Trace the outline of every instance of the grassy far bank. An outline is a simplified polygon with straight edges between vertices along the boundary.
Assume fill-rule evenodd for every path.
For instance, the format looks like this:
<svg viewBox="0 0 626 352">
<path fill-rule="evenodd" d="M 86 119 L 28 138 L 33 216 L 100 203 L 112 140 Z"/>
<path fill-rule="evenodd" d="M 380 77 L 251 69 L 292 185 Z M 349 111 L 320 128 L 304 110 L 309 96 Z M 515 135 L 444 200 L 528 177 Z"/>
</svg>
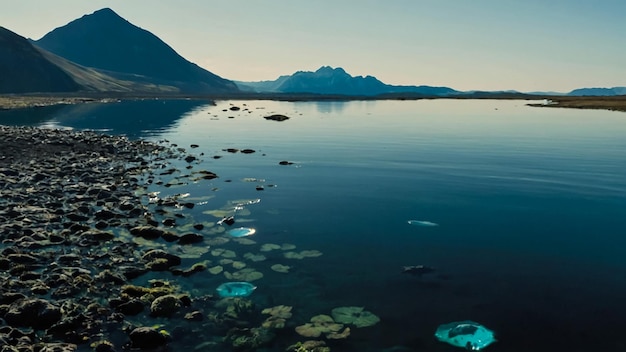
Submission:
<svg viewBox="0 0 626 352">
<path fill-rule="evenodd" d="M 316 95 L 312 94 L 246 94 L 222 96 L 173 96 L 169 95 L 163 96 L 135 96 L 125 95 L 87 94 L 83 96 L 59 95 L 0 95 L 0 110 L 38 107 L 62 104 L 73 104 L 93 102 L 97 101 L 102 102 L 120 99 L 155 98 L 172 99 L 227 99 L 232 100 L 245 99 L 303 101 L 336 100 L 403 100 L 430 99 L 445 98 L 440 97 L 407 95 L 373 97 Z M 538 103 L 527 105 L 535 107 L 595 109 L 618 111 L 626 112 L 626 96 L 608 96 L 604 97 L 596 96 L 575 97 L 553 96 L 535 96 L 523 94 L 487 94 L 483 93 L 478 95 L 465 94 L 467 95 L 444 97 L 448 99 L 517 99 L 530 100 L 535 99 L 542 100 L 549 99 L 551 104 Z"/>
<path fill-rule="evenodd" d="M 594 109 L 618 111 L 626 112 L 626 96 L 614 96 L 598 97 L 594 96 L 578 97 L 550 97 L 552 104 L 529 104 L 530 106 L 545 107 L 567 108 L 588 109 Z"/>
</svg>

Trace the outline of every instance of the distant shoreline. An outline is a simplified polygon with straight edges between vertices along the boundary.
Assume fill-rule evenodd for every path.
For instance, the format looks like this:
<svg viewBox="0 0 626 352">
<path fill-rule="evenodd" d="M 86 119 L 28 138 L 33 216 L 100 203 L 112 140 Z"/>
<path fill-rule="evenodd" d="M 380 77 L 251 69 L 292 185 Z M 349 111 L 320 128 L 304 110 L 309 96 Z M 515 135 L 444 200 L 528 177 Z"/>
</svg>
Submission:
<svg viewBox="0 0 626 352">
<path fill-rule="evenodd" d="M 239 94 L 189 95 L 137 95 L 106 93 L 48 93 L 21 95 L 0 95 L 0 110 L 5 110 L 41 107 L 66 104 L 68 105 L 98 102 L 107 102 L 119 100 L 150 99 L 187 99 L 213 101 L 218 100 L 265 100 L 288 101 L 345 101 L 368 100 L 409 100 L 432 99 L 489 99 L 512 100 L 548 100 L 550 104 L 540 103 L 527 104 L 530 106 L 537 107 L 591 109 L 596 109 L 626 112 L 626 96 L 583 96 L 579 97 L 561 96 L 551 96 L 505 93 L 506 94 L 490 93 L 483 93 L 449 96 L 430 96 L 411 94 L 393 94 L 374 96 L 354 96 L 334 95 L 300 94 L 249 93 Z"/>
</svg>

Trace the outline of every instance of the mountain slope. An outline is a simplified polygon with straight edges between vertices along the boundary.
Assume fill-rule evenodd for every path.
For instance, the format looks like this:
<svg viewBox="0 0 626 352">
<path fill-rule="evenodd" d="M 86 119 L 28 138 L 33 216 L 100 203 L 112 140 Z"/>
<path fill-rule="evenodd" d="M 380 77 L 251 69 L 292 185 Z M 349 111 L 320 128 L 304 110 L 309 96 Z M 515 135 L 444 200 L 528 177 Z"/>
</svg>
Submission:
<svg viewBox="0 0 626 352">
<path fill-rule="evenodd" d="M 25 38 L 5 28 L 0 27 L 0 93 L 21 93 L 44 92 L 68 92 L 80 90 L 80 86 L 66 73 L 47 59 Z"/>
<path fill-rule="evenodd" d="M 144 93 L 157 93 L 161 94 L 176 93 L 180 90 L 174 86 L 160 85 L 140 82 L 136 77 L 131 77 L 127 80 L 112 77 L 104 72 L 99 70 L 82 66 L 54 54 L 36 46 L 34 47 L 48 60 L 66 73 L 80 86 L 81 90 L 89 92 Z"/>
<path fill-rule="evenodd" d="M 402 93 L 406 93 L 419 94 L 431 96 L 443 96 L 458 93 L 457 91 L 447 87 L 415 86 L 399 86 L 389 85 L 384 83 L 372 76 L 351 76 L 346 71 L 341 68 L 334 68 L 327 66 L 323 66 L 314 72 L 306 71 L 299 71 L 290 76 L 282 76 L 274 81 L 248 82 L 236 82 L 244 90 L 252 90 L 258 92 L 297 93 L 331 94 L 355 96 L 372 96 L 385 94 Z"/>
<path fill-rule="evenodd" d="M 174 85 L 184 92 L 234 92 L 238 90 L 235 84 L 212 73 L 186 60 L 155 35 L 132 24 L 118 15 L 113 10 L 105 8 L 75 20 L 50 32 L 35 42 L 37 46 L 83 66 L 104 70 L 110 75 L 126 78 L 130 75 L 139 75 L 146 81 L 157 84 Z"/>
</svg>

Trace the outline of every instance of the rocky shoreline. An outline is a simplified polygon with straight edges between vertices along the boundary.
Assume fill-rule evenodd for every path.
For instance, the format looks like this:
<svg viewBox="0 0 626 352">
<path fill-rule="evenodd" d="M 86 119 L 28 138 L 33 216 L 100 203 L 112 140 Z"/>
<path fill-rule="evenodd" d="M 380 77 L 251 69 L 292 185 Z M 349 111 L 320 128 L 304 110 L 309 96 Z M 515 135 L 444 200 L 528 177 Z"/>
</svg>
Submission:
<svg viewBox="0 0 626 352">
<path fill-rule="evenodd" d="M 137 191 L 151 182 L 150 171 L 168 164 L 168 159 L 185 157 L 183 151 L 157 144 L 88 132 L 0 126 L 0 266 L 0 351 L 40 352 L 85 350 L 110 351 L 159 347 L 166 344 L 168 335 L 151 327 L 133 326 L 124 317 L 137 314 L 145 309 L 155 316 L 169 316 L 173 310 L 191 306 L 191 298 L 174 290 L 167 282 L 152 281 L 151 287 L 132 286 L 129 281 L 149 271 L 168 270 L 180 262 L 180 258 L 161 250 L 141 250 L 134 242 L 121 240 L 115 233 L 122 229 L 140 236 L 151 236 L 162 232 Z M 122 345 L 114 340 L 125 341 Z"/>
</svg>

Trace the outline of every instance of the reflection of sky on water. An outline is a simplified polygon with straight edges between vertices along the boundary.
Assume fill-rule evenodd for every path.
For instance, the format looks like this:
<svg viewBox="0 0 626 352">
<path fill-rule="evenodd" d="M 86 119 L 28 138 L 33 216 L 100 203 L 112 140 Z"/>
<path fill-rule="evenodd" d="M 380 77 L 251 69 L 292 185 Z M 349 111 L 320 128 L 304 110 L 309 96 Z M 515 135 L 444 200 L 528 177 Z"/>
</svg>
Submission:
<svg viewBox="0 0 626 352">
<path fill-rule="evenodd" d="M 61 105 L 28 109 L 4 111 L 0 112 L 0 123 L 10 125 L 26 125 L 50 128 L 69 128 L 81 130 L 92 130 L 127 136 L 131 138 L 139 138 L 158 135 L 163 131 L 173 129 L 178 121 L 185 116 L 210 103 L 206 101 L 194 100 L 162 100 L 151 99 L 147 100 L 131 100 L 107 103 L 89 103 L 70 105 Z"/>
<path fill-rule="evenodd" d="M 491 349 L 544 351 L 594 349 L 598 343 L 605 347 L 622 338 L 620 326 L 612 331 L 597 323 L 598 311 L 610 321 L 623 321 L 626 265 L 623 259 L 624 235 L 626 123 L 621 112 L 528 108 L 523 101 L 468 101 L 441 99 L 414 101 L 297 102 L 242 101 L 218 101 L 216 107 L 197 102 L 146 101 L 139 103 L 64 107 L 50 116 L 31 116 L 31 123 L 98 129 L 170 140 L 182 147 L 198 144 L 187 152 L 204 159 L 201 164 L 173 161 L 178 168 L 208 169 L 220 177 L 191 183 L 187 172 L 158 177 L 172 187 L 160 187 L 160 198 L 188 193 L 196 203 L 179 222 L 184 225 L 202 223 L 211 231 L 225 214 L 232 215 L 234 207 L 259 203 L 246 212 L 237 209 L 234 226 L 253 227 L 257 233 L 244 244 L 235 240 L 210 246 L 235 253 L 264 275 L 251 297 L 264 308 L 267 301 L 294 306 L 300 316 L 295 324 L 339 306 L 360 306 L 382 317 L 380 324 L 359 332 L 363 338 L 348 340 L 355 351 L 380 351 L 389 346 L 416 342 L 414 350 L 443 350 L 433 335 L 439 324 L 466 318 L 481 322 L 504 337 Z M 213 293 L 225 276 L 199 272 L 192 279 L 182 281 L 187 289 Z M 298 259 L 277 247 L 267 253 L 261 248 L 268 244 L 297 246 L 295 252 L 318 250 L 323 256 Z M 422 264 L 436 268 L 436 274 L 421 279 L 400 273 L 402 266 Z M 551 333 L 555 326 L 564 326 L 562 332 L 577 337 L 580 330 L 595 338 L 588 344 L 583 338 L 564 341 Z M 268 121 L 262 117 L 276 112 L 292 117 L 284 122 Z M 226 147 L 255 149 L 256 154 L 226 153 Z M 292 266 L 288 274 L 278 273 L 270 268 L 274 263 Z M 246 253 L 267 255 L 267 262 L 247 260 Z M 530 323 L 521 332 L 518 316 Z M 546 341 L 543 350 L 529 336 Z M 421 226 L 410 226 L 409 219 L 419 219 Z M 290 166 L 278 165 L 283 159 L 295 162 Z M 277 185 L 258 192 L 257 185 Z M 527 348 L 506 348 L 523 342 Z M 229 111 L 232 104 L 241 107 L 242 111 Z M 189 253 L 200 246 L 181 248 Z M 184 268 L 195 263 L 185 258 Z M 203 259 L 220 260 L 204 253 Z M 615 348 L 596 348 L 612 352 Z"/>
<path fill-rule="evenodd" d="M 340 113 L 344 110 L 346 103 L 347 102 L 341 101 L 321 101 L 315 103 L 316 105 L 317 111 L 321 113 Z"/>
</svg>

